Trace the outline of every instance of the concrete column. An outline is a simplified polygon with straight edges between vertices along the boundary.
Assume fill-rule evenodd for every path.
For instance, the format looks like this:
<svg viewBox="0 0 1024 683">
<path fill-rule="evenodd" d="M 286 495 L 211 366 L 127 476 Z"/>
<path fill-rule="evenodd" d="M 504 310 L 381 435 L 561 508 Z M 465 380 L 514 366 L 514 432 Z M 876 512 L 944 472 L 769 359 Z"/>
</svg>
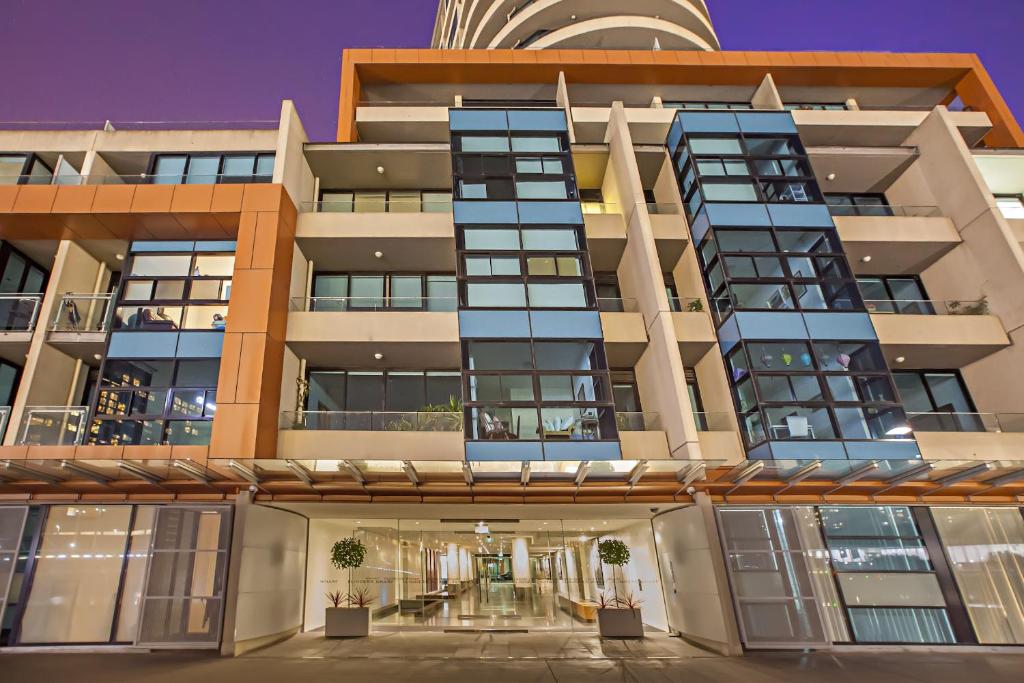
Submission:
<svg viewBox="0 0 1024 683">
<path fill-rule="evenodd" d="M 751 104 L 755 110 L 784 110 L 784 105 L 773 79 L 772 75 L 767 73 L 751 99 Z"/>
<path fill-rule="evenodd" d="M 449 583 L 455 583 L 461 580 L 461 566 L 459 558 L 459 549 L 457 545 L 453 543 L 449 543 L 447 547 L 447 567 Z"/>
<path fill-rule="evenodd" d="M 513 539 L 511 558 L 514 583 L 516 587 L 529 587 L 532 583 L 532 579 L 530 570 L 529 551 L 529 544 L 526 538 L 521 537 Z"/>
<path fill-rule="evenodd" d="M 606 140 L 609 145 L 609 166 L 604 183 L 605 198 L 620 205 L 627 224 L 627 242 L 618 271 L 619 282 L 624 298 L 636 298 L 648 331 L 649 345 L 635 368 L 644 411 L 658 412 L 674 457 L 693 459 L 701 458 L 698 433 L 686 389 L 684 368 L 667 297 L 652 224 L 644 197 L 644 191 L 625 112 L 621 102 L 615 102 L 612 108 Z M 686 220 L 681 213 L 676 217 L 681 221 Z"/>
</svg>

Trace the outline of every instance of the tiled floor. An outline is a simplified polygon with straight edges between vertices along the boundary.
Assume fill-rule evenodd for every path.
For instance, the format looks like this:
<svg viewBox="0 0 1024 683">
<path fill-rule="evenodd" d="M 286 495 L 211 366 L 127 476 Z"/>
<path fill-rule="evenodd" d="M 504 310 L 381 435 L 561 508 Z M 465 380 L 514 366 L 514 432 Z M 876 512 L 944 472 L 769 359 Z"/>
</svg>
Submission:
<svg viewBox="0 0 1024 683">
<path fill-rule="evenodd" d="M 70 683 L 118 683 L 136 681 L 147 683 L 321 683 L 596 683 L 733 683 L 964 683 L 1020 683 L 1024 669 L 1024 655 L 961 653 L 777 653 L 728 658 L 711 655 L 661 634 L 639 641 L 616 641 L 578 634 L 449 634 L 425 632 L 379 634 L 367 639 L 327 641 L 317 634 L 307 634 L 236 659 L 177 652 L 142 654 L 0 654 L 0 681 L 66 681 Z"/>
</svg>

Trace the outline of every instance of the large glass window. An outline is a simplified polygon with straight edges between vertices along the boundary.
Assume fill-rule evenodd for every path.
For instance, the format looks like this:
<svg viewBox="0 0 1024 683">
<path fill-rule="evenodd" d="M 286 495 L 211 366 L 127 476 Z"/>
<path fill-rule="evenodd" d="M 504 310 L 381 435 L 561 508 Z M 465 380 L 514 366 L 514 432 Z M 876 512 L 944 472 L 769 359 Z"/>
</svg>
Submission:
<svg viewBox="0 0 1024 683">
<path fill-rule="evenodd" d="M 20 643 L 104 643 L 110 640 L 131 518 L 131 506 L 116 505 L 102 506 L 51 506 L 48 512 L 32 580 L 32 588 L 21 620 Z"/>
<path fill-rule="evenodd" d="M 1024 518 L 1016 508 L 934 507 L 931 511 L 939 535 L 945 548 L 957 585 L 979 641 L 983 644 L 1024 644 Z"/>
<path fill-rule="evenodd" d="M 952 643 L 956 641 L 945 605 L 945 599 L 917 524 L 910 508 L 899 506 L 823 507 L 819 508 L 821 524 L 855 640 L 859 642 L 892 643 Z"/>
<path fill-rule="evenodd" d="M 151 162 L 150 182 L 157 184 L 202 184 L 271 182 L 275 157 L 274 153 L 233 153 L 231 154 L 160 154 L 154 156 Z"/>
<path fill-rule="evenodd" d="M 986 431 L 984 416 L 976 412 L 959 372 L 955 371 L 903 371 L 892 373 L 901 399 L 909 415 L 912 427 L 921 431 Z"/>
</svg>

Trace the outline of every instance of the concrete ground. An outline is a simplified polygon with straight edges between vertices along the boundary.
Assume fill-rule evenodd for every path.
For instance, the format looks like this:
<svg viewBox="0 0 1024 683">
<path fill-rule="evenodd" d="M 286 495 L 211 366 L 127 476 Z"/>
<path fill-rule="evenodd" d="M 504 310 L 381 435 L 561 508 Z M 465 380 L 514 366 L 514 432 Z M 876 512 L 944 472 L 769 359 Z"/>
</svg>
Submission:
<svg viewBox="0 0 1024 683">
<path fill-rule="evenodd" d="M 325 641 L 319 634 L 307 634 L 233 660 L 206 654 L 171 652 L 120 654 L 72 653 L 0 653 L 0 680 L 9 683 L 62 680 L 71 683 L 116 683 L 138 681 L 149 683 L 289 683 L 293 681 L 363 683 L 601 683 L 608 681 L 639 683 L 955 683 L 970 680 L 985 683 L 1020 682 L 1024 665 L 1023 654 L 996 653 L 870 652 L 833 654 L 769 653 L 733 658 L 718 657 L 661 634 L 639 641 L 617 641 L 576 634 L 454 634 L 405 632 L 376 635 L 369 639 Z"/>
</svg>

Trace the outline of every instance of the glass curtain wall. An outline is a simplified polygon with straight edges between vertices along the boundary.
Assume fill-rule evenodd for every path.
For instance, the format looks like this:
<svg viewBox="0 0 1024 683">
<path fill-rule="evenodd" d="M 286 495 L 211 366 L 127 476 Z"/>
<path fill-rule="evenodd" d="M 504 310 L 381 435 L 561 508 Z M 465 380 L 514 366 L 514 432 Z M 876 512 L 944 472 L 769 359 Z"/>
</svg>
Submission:
<svg viewBox="0 0 1024 683">
<path fill-rule="evenodd" d="M 467 386 L 466 420 L 467 456 L 483 460 L 500 451 L 506 458 L 539 459 L 609 459 L 621 457 L 592 269 L 590 264 L 564 112 L 558 109 L 450 110 L 455 222 L 458 256 L 460 329 Z"/>
<path fill-rule="evenodd" d="M 958 587 L 979 642 L 983 644 L 1024 644 L 1024 516 L 1019 508 L 934 507 L 931 511 Z"/>
<path fill-rule="evenodd" d="M 640 607 L 645 625 L 662 631 L 667 627 L 651 520 L 534 520 L 500 521 L 420 519 L 313 519 L 310 528 L 310 552 L 306 583 L 326 587 L 323 595 L 306 594 L 306 630 L 317 628 L 323 623 L 323 608 L 331 605 L 328 593 L 355 594 L 369 601 L 375 631 L 462 629 L 596 631 L 598 599 L 628 598 Z M 330 545 L 344 537 L 356 537 L 368 548 L 364 566 L 351 571 L 332 568 L 328 559 Z M 630 547 L 631 559 L 623 567 L 612 567 L 599 561 L 598 542 L 612 538 L 621 540 Z"/>
<path fill-rule="evenodd" d="M 666 141 L 675 164 L 680 188 L 731 381 L 734 400 L 749 457 L 785 459 L 814 456 L 832 458 L 919 457 L 867 311 L 790 113 L 679 111 Z"/>
</svg>

